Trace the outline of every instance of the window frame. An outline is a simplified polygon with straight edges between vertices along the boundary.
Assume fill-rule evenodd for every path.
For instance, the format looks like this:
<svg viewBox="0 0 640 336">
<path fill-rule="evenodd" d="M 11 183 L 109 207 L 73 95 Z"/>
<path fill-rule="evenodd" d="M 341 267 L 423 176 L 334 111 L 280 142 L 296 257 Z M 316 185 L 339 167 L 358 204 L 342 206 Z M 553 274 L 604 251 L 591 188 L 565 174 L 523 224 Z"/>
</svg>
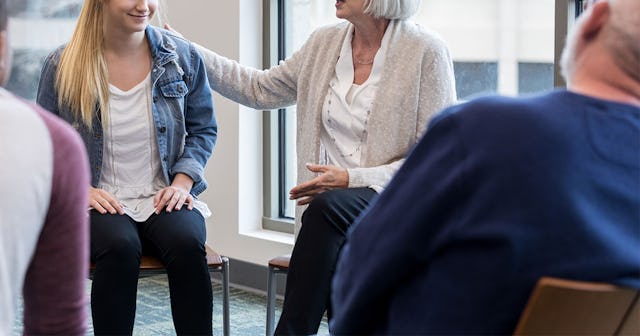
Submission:
<svg viewBox="0 0 640 336">
<path fill-rule="evenodd" d="M 287 190 L 285 189 L 286 163 L 285 153 L 286 133 L 282 131 L 285 126 L 285 109 L 265 111 L 263 119 L 264 130 L 263 134 L 264 172 L 264 214 L 262 222 L 262 229 L 294 234 L 294 219 L 289 217 L 285 216 L 284 205 L 286 201 Z M 263 20 L 264 24 L 263 35 L 263 68 L 267 69 L 285 58 L 286 50 L 285 27 L 285 0 L 263 0 Z"/>
<path fill-rule="evenodd" d="M 263 144 L 264 158 L 264 191 L 265 197 L 263 223 L 263 229 L 289 233 L 294 233 L 294 218 L 284 217 L 284 203 L 287 199 L 287 191 L 285 187 L 286 163 L 285 150 L 285 143 L 286 139 L 284 129 L 286 116 L 283 109 L 264 112 L 264 139 Z M 275 65 L 280 60 L 285 58 L 286 25 L 284 0 L 263 0 L 263 17 L 264 21 L 263 38 L 263 63 L 265 68 Z M 562 77 L 559 65 L 567 34 L 575 19 L 582 11 L 584 4 L 588 0 L 555 0 L 554 54 L 554 87 L 565 87 L 566 83 Z"/>
</svg>

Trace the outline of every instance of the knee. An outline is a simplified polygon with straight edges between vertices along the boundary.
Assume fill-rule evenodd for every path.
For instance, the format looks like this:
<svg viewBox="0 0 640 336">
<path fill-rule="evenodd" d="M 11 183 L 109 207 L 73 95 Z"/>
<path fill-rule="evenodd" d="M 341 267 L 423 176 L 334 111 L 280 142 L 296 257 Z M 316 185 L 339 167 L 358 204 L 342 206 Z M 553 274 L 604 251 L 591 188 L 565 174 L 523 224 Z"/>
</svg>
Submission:
<svg viewBox="0 0 640 336">
<path fill-rule="evenodd" d="M 111 239 L 110 241 L 102 243 L 103 249 L 99 251 L 94 251 L 94 255 L 93 258 L 97 264 L 107 262 L 112 265 L 117 265 L 121 268 L 138 268 L 142 252 L 141 244 L 138 239 L 132 239 L 122 238 L 120 239 Z"/>
<path fill-rule="evenodd" d="M 162 257 L 167 264 L 172 264 L 175 262 L 181 263 L 204 259 L 206 252 L 204 246 L 204 242 L 196 237 L 188 235 L 177 235 L 175 238 L 168 242 L 162 247 L 160 249 Z"/>
<path fill-rule="evenodd" d="M 348 219 L 345 217 L 343 209 L 344 204 L 344 194 L 347 192 L 346 189 L 335 189 L 320 194 L 315 197 L 303 214 L 302 219 L 303 228 L 309 222 L 314 231 L 328 229 L 332 230 L 336 229 L 342 232 L 346 230 Z"/>
<path fill-rule="evenodd" d="M 308 214 L 314 216 L 314 217 L 328 214 L 335 211 L 336 207 L 340 204 L 340 196 L 344 191 L 341 189 L 336 189 L 321 193 L 315 196 L 313 200 L 305 211 L 305 216 L 308 212 Z"/>
</svg>

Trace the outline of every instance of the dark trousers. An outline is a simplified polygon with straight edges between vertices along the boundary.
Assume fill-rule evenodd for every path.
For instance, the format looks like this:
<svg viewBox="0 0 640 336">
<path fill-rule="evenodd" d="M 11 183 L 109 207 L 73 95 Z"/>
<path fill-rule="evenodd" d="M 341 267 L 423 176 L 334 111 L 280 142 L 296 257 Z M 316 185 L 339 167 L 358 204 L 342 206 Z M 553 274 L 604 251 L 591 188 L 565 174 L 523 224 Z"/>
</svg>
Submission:
<svg viewBox="0 0 640 336">
<path fill-rule="evenodd" d="M 212 335 L 212 286 L 206 261 L 204 244 L 206 239 L 205 220 L 198 211 L 184 209 L 169 213 L 163 212 L 158 215 L 152 215 L 146 222 L 136 222 L 126 215 L 101 214 L 94 210 L 90 211 L 91 221 L 91 259 L 96 265 L 91 292 L 91 307 L 95 335 L 132 335 L 135 316 L 137 287 L 140 260 L 143 253 L 158 256 L 166 266 L 170 291 L 172 315 L 177 335 Z"/>
<path fill-rule="evenodd" d="M 349 227 L 378 194 L 370 188 L 349 188 L 328 191 L 316 196 L 302 216 L 302 226 L 294 246 L 288 271 L 283 309 L 275 333 L 277 335 L 308 335 L 317 333 L 324 311 L 329 309 L 328 313 L 330 318 L 330 303 L 331 281 L 339 253 L 345 241 L 346 233 Z"/>
</svg>

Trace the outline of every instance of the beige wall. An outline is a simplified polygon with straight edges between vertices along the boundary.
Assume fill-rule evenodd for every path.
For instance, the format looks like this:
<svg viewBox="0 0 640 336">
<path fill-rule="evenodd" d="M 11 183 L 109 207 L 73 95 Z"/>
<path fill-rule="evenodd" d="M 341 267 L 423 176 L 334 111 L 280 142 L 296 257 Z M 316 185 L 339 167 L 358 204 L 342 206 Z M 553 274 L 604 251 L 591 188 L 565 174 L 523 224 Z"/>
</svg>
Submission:
<svg viewBox="0 0 640 336">
<path fill-rule="evenodd" d="M 293 240 L 291 235 L 260 230 L 263 203 L 262 190 L 262 112 L 242 107 L 216 94 L 214 94 L 214 103 L 219 129 L 218 141 L 212 158 L 208 163 L 206 173 L 210 188 L 200 197 L 212 208 L 213 216 L 207 220 L 208 242 L 220 253 L 235 259 L 262 265 L 266 265 L 267 260 L 274 256 L 290 252 Z M 255 67 L 261 67 L 262 47 L 262 0 L 192 0 L 188 1 L 166 0 L 165 7 L 165 15 L 168 22 L 186 37 L 223 55 Z"/>
</svg>

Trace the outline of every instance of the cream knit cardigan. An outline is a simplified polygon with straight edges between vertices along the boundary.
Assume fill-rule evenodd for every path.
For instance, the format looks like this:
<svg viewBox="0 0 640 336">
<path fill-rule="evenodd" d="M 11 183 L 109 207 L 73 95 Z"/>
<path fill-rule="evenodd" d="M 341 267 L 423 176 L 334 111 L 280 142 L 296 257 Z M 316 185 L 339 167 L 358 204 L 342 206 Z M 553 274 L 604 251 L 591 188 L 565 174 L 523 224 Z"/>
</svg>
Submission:
<svg viewBox="0 0 640 336">
<path fill-rule="evenodd" d="M 404 157 L 421 136 L 433 115 L 443 108 L 455 102 L 456 94 L 452 60 L 445 44 L 437 35 L 414 23 L 403 20 L 389 26 L 390 36 L 385 65 L 372 107 L 367 131 L 366 148 L 362 153 L 360 168 L 349 169 L 349 187 L 385 186 L 404 161 Z M 296 148 L 298 161 L 297 178 L 299 184 L 315 176 L 305 168 L 304 163 L 319 163 L 319 155 L 322 106 L 350 23 L 345 22 L 323 27 L 315 30 L 302 47 L 289 58 L 266 71 L 247 67 L 199 46 L 205 64 L 211 88 L 229 99 L 258 110 L 268 110 L 297 104 L 297 134 Z M 299 224 L 302 207 L 297 208 L 296 217 Z"/>
</svg>

